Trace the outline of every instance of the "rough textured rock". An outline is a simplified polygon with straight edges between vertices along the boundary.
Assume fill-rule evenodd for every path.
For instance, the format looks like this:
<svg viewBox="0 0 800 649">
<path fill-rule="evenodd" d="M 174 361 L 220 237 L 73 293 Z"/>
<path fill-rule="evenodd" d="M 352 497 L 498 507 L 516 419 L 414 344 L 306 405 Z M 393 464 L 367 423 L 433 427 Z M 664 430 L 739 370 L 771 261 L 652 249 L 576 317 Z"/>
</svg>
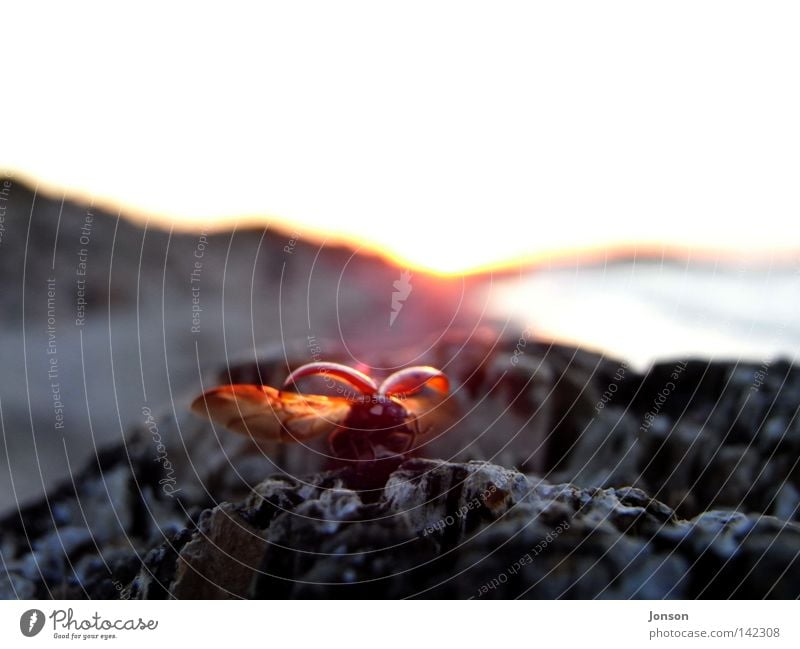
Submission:
<svg viewBox="0 0 800 649">
<path fill-rule="evenodd" d="M 634 488 L 601 489 L 549 482 L 492 464 L 446 462 L 416 459 L 407 461 L 390 474 L 381 493 L 361 492 L 362 475 L 350 468 L 316 474 L 306 482 L 278 475 L 261 482 L 247 499 L 204 510 L 185 528 L 168 533 L 146 553 L 133 547 L 117 550 L 110 571 L 104 571 L 94 562 L 79 561 L 74 573 L 62 566 L 39 565 L 51 586 L 37 595 L 146 598 L 325 597 L 579 598 L 796 597 L 800 594 L 800 525 L 769 516 L 747 515 L 731 511 L 709 511 L 689 520 L 679 519 L 671 508 Z M 37 574 L 11 562 L 9 582 L 29 596 Z M 83 536 L 61 529 L 64 557 L 78 556 Z"/>
<path fill-rule="evenodd" d="M 642 376 L 616 361 L 582 351 L 530 342 L 513 363 L 514 341 L 472 340 L 470 345 L 444 339 L 422 361 L 437 364 L 449 358 L 447 370 L 456 388 L 447 415 L 456 417 L 420 453 L 426 457 L 361 469 L 328 467 L 307 449 L 270 449 L 270 454 L 181 411 L 155 414 L 158 432 L 170 458 L 171 490 L 165 490 L 165 465 L 157 461 L 152 430 L 144 426 L 107 450 L 46 499 L 2 519 L 0 596 L 7 597 L 576 597 L 796 597 L 800 595 L 798 505 L 800 371 L 779 361 L 767 368 L 695 361 L 664 363 Z M 284 375 L 283 353 L 229 369 L 235 380 Z"/>
</svg>

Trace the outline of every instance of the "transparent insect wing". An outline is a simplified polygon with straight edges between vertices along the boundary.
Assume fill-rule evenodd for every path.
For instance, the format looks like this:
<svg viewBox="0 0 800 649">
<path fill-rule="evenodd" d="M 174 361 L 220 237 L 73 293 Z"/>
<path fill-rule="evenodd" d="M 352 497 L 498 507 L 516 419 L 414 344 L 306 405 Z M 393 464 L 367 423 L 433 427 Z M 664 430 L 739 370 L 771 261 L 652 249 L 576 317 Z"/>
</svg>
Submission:
<svg viewBox="0 0 800 649">
<path fill-rule="evenodd" d="M 194 400 L 191 407 L 193 412 L 207 418 L 229 430 L 258 439 L 288 442 L 308 440 L 334 431 L 346 418 L 352 405 L 345 399 L 315 395 L 308 395 L 280 391 L 268 386 L 244 385 L 226 385 L 209 390 Z"/>
</svg>

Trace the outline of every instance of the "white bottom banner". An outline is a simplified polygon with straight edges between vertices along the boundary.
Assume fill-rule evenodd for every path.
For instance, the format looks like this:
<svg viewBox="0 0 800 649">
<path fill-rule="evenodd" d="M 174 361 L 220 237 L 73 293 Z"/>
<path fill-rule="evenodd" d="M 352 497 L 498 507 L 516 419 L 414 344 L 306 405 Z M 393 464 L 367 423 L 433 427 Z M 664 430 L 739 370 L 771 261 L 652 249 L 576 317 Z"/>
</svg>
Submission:
<svg viewBox="0 0 800 649">
<path fill-rule="evenodd" d="M 200 640 L 206 646 L 238 643 L 308 647 L 389 648 L 429 647 L 439 640 L 451 645 L 488 646 L 522 641 L 527 646 L 540 646 L 544 643 L 587 642 L 618 647 L 639 647 L 650 641 L 655 646 L 697 645 L 758 647 L 800 646 L 797 629 L 800 606 L 796 601 L 496 601 L 479 602 L 433 601 L 269 601 L 61 602 L 17 601 L 0 604 L 0 635 L 3 647 L 41 646 L 56 643 L 61 646 L 107 644 L 119 647 L 163 646 Z"/>
</svg>

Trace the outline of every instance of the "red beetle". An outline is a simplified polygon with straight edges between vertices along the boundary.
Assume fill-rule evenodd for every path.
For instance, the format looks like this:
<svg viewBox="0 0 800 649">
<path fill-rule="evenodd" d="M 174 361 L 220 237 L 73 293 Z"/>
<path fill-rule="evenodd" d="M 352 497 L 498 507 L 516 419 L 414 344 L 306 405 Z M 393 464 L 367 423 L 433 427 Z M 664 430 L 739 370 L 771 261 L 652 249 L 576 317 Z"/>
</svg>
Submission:
<svg viewBox="0 0 800 649">
<path fill-rule="evenodd" d="M 316 362 L 302 366 L 291 373 L 283 384 L 285 389 L 304 377 L 321 376 L 338 389 L 339 397 L 280 390 L 266 385 L 225 385 L 208 390 L 194 400 L 191 407 L 193 412 L 206 417 L 232 431 L 259 439 L 287 442 L 303 442 L 327 433 L 331 454 L 342 459 L 374 459 L 407 453 L 413 448 L 420 432 L 418 416 L 446 397 L 449 391 L 449 380 L 441 370 L 427 366 L 410 367 L 393 373 L 378 386 L 369 376 L 345 365 L 328 362 Z"/>
</svg>

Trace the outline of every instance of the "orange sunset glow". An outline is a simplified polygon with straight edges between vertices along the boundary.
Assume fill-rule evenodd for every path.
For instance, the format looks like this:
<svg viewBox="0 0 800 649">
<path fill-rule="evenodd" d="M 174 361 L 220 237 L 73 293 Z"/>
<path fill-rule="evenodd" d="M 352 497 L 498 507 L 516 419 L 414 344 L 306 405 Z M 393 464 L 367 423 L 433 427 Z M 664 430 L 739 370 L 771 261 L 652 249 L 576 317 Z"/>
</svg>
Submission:
<svg viewBox="0 0 800 649">
<path fill-rule="evenodd" d="M 732 27 L 770 21 L 769 11 L 732 13 L 717 56 L 704 57 L 703 25 L 717 24 L 714 11 L 698 9 L 696 24 L 677 22 L 652 34 L 626 35 L 610 9 L 592 8 L 561 31 L 537 27 L 550 9 L 530 10 L 529 19 L 506 24 L 502 15 L 468 11 L 456 17 L 441 8 L 430 8 L 430 23 L 421 24 L 398 14 L 390 29 L 362 33 L 347 10 L 332 7 L 308 16 L 290 8 L 273 9 L 259 21 L 198 10 L 182 42 L 185 59 L 170 58 L 171 37 L 143 13 L 101 24 L 102 4 L 64 31 L 56 17 L 74 18 L 75 9 L 53 6 L 51 20 L 39 22 L 33 9 L 20 4 L 8 10 L 20 28 L 7 32 L 0 47 L 5 62 L 3 86 L 15 92 L 2 100 L 3 133 L 0 168 L 54 193 L 90 200 L 152 225 L 217 229 L 259 222 L 316 242 L 343 241 L 389 257 L 406 266 L 449 275 L 504 268 L 582 251 L 599 256 L 621 250 L 702 250 L 708 255 L 760 254 L 767 258 L 800 249 L 800 229 L 783 227 L 800 209 L 792 179 L 798 178 L 800 92 L 775 61 L 790 61 L 798 45 L 788 26 L 773 25 L 781 35 L 742 47 Z M 577 43 L 597 54 L 589 59 L 572 54 Z M 440 51 L 438 34 L 449 26 L 448 50 Z M 355 3 L 350 14 L 371 13 L 370 3 Z M 540 61 L 559 61 L 558 75 Z"/>
</svg>

